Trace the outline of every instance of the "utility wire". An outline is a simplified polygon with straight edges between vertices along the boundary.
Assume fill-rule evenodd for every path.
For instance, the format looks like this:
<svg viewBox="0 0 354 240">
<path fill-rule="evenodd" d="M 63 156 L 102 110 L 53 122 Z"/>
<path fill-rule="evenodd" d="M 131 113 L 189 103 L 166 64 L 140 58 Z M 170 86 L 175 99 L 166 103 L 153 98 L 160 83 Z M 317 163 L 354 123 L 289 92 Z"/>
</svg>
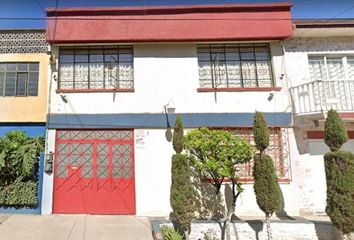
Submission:
<svg viewBox="0 0 354 240">
<path fill-rule="evenodd" d="M 44 14 L 46 15 L 46 11 L 45 10 L 40 3 L 39 0 L 35 0 L 35 1 Z"/>
<path fill-rule="evenodd" d="M 353 9 L 354 9 L 354 5 L 352 5 L 350 6 L 334 16 L 330 18 L 326 21 L 323 21 L 322 24 L 324 24 L 328 23 L 332 20 L 337 18 L 347 12 Z M 306 34 L 304 33 L 308 33 L 314 30 L 315 29 L 310 29 L 312 28 L 308 29 L 302 32 L 301 35 Z"/>
<path fill-rule="evenodd" d="M 339 13 L 330 19 L 338 18 L 337 17 L 351 10 L 352 9 L 354 9 L 354 5 L 351 6 Z"/>
</svg>

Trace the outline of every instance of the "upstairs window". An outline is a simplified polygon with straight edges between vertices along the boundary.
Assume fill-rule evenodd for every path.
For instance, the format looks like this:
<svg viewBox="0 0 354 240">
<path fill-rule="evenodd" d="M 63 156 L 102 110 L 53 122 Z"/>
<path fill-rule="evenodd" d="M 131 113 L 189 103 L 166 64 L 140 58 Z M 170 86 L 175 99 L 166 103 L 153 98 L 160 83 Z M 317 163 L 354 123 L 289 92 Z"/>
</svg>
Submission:
<svg viewBox="0 0 354 240">
<path fill-rule="evenodd" d="M 38 91 L 39 69 L 39 63 L 32 63 L 20 62 L 16 63 L 12 62 L 6 63 L 0 63 L 0 96 L 6 97 L 17 96 L 38 96 Z"/>
<path fill-rule="evenodd" d="M 234 44 L 212 45 L 198 45 L 198 53 L 199 75 L 200 88 L 244 88 L 273 87 L 274 85 L 269 44 L 258 43 L 256 44 Z"/>
<path fill-rule="evenodd" d="M 59 89 L 62 90 L 106 90 L 133 89 L 133 46 L 93 46 L 89 47 L 60 47 L 59 66 Z"/>
<path fill-rule="evenodd" d="M 354 56 L 309 56 L 309 69 L 311 80 L 337 80 L 354 79 Z"/>
</svg>

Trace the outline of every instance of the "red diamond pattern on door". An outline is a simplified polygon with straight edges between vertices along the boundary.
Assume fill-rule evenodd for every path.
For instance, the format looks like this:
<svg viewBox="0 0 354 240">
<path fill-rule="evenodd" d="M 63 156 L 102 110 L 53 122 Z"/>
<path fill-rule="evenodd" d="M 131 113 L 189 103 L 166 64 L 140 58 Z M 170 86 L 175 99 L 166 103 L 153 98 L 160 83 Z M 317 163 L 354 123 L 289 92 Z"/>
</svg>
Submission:
<svg viewBox="0 0 354 240">
<path fill-rule="evenodd" d="M 135 214 L 135 190 L 134 167 L 134 145 L 133 130 L 82 130 L 78 131 L 74 130 L 58 130 L 56 137 L 55 164 L 54 177 L 54 188 L 53 211 L 55 213 L 109 214 Z"/>
</svg>

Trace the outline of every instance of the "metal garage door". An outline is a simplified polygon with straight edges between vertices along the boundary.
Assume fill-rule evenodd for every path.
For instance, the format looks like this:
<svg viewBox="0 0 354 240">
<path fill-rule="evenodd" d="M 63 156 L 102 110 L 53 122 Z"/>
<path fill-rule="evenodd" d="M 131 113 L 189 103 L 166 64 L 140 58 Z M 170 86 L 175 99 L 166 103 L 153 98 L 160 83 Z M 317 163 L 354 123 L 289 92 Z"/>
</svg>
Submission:
<svg viewBox="0 0 354 240">
<path fill-rule="evenodd" d="M 99 214 L 135 214 L 135 196 L 133 131 L 131 130 L 109 130 L 105 131 L 91 130 L 80 131 L 64 130 L 58 130 L 56 137 L 56 148 L 55 157 L 53 213 L 76 213 Z"/>
</svg>

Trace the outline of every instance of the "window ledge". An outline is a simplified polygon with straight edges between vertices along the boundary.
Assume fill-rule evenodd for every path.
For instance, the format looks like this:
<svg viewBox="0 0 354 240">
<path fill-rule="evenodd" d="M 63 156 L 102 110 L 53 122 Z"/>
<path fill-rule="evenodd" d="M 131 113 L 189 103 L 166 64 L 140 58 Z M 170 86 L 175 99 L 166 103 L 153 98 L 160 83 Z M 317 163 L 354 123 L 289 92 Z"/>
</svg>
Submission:
<svg viewBox="0 0 354 240">
<path fill-rule="evenodd" d="M 253 91 L 257 92 L 268 91 L 280 91 L 281 89 L 281 87 L 255 87 L 251 88 L 197 88 L 197 92 L 240 92 Z"/>
<path fill-rule="evenodd" d="M 109 92 L 133 92 L 136 90 L 132 89 L 58 89 L 57 88 L 56 93 L 92 93 Z"/>
</svg>

